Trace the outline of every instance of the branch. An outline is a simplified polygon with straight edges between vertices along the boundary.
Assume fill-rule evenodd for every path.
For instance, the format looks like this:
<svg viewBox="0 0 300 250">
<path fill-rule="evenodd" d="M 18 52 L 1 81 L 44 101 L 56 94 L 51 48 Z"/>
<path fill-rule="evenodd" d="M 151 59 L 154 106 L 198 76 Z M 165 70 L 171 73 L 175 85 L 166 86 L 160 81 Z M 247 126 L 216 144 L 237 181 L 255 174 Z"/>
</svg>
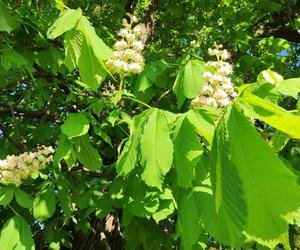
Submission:
<svg viewBox="0 0 300 250">
<path fill-rule="evenodd" d="M 19 141 L 14 140 L 8 133 L 6 128 L 1 124 L 0 125 L 0 129 L 3 133 L 4 137 L 5 137 L 13 144 L 22 152 L 26 151 L 27 148 L 26 145 L 25 145 Z"/>
</svg>

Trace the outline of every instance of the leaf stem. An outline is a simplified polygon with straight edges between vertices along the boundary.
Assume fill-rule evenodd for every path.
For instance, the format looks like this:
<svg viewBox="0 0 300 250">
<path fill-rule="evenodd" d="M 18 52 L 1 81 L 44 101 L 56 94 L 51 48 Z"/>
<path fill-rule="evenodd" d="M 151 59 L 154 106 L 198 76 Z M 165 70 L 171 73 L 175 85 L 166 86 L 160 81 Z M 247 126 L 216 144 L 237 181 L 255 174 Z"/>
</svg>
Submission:
<svg viewBox="0 0 300 250">
<path fill-rule="evenodd" d="M 127 99 L 132 100 L 145 106 L 148 108 L 153 108 L 151 106 L 137 99 L 127 96 L 123 96 L 124 99 Z"/>
<path fill-rule="evenodd" d="M 71 9 L 58 0 L 55 0 L 55 4 L 56 3 L 69 10 Z"/>
<path fill-rule="evenodd" d="M 124 80 L 123 79 L 125 78 L 121 77 L 120 82 L 119 88 L 119 92 L 122 92 L 123 82 Z"/>
<path fill-rule="evenodd" d="M 17 213 L 9 203 L 8 205 L 13 212 L 18 216 L 20 216 L 18 212 Z"/>
</svg>

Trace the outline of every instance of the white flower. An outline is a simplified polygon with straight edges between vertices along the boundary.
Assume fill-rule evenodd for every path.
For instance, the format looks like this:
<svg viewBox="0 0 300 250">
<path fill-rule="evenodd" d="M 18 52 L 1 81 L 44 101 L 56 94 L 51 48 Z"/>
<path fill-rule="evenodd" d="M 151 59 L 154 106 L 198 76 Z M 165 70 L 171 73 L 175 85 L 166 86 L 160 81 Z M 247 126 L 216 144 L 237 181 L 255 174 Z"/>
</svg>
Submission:
<svg viewBox="0 0 300 250">
<path fill-rule="evenodd" d="M 215 68 L 219 68 L 220 67 L 220 63 L 217 61 L 210 61 L 205 64 L 207 66 L 211 66 Z"/>
<path fill-rule="evenodd" d="M 211 97 L 207 98 L 206 99 L 206 104 L 207 106 L 211 106 L 217 108 L 217 102 L 215 98 Z"/>
<path fill-rule="evenodd" d="M 227 50 L 221 50 L 222 45 L 215 45 L 215 49 L 208 49 L 209 55 L 217 57 L 217 61 L 210 61 L 206 63 L 206 65 L 214 68 L 215 72 L 213 74 L 209 71 L 203 73 L 202 77 L 207 82 L 199 89 L 200 95 L 192 100 L 191 105 L 196 106 L 206 105 L 211 106 L 215 108 L 222 108 L 228 105 L 238 95 L 230 79 L 229 75 L 233 72 L 232 65 L 224 60 L 228 59 L 231 56 Z"/>
<path fill-rule="evenodd" d="M 120 30 L 118 34 L 119 36 L 126 37 L 128 34 L 128 29 L 123 28 L 123 29 Z"/>
<path fill-rule="evenodd" d="M 114 57 L 119 57 L 121 53 L 118 51 L 114 51 L 113 54 Z"/>
<path fill-rule="evenodd" d="M 144 47 L 142 42 L 140 41 L 134 41 L 132 44 L 133 48 L 139 51 L 143 50 Z"/>
<path fill-rule="evenodd" d="M 229 59 L 231 55 L 230 54 L 227 50 L 223 50 L 221 54 L 221 58 L 224 60 L 228 60 Z"/>
<path fill-rule="evenodd" d="M 215 97 L 217 99 L 223 99 L 227 97 L 227 93 L 222 89 L 218 89 L 213 95 L 213 97 Z"/>
<path fill-rule="evenodd" d="M 133 57 L 136 53 L 134 50 L 130 49 L 126 49 L 124 52 L 124 55 L 127 57 Z"/>
<path fill-rule="evenodd" d="M 213 74 L 212 77 L 212 81 L 221 82 L 222 82 L 223 78 L 223 75 L 216 73 L 218 74 Z"/>
<path fill-rule="evenodd" d="M 234 90 L 234 87 L 232 83 L 230 82 L 223 84 L 222 87 L 225 91 L 229 92 Z"/>
<path fill-rule="evenodd" d="M 134 14 L 132 17 L 132 21 L 135 22 L 137 22 L 138 19 L 137 18 Z"/>
<path fill-rule="evenodd" d="M 229 75 L 233 72 L 232 67 L 231 65 L 227 63 L 228 64 L 225 64 L 219 68 L 219 71 L 220 73 L 225 75 Z"/>
<path fill-rule="evenodd" d="M 204 80 L 209 81 L 212 79 L 212 73 L 208 71 L 204 72 L 202 76 Z"/>
<path fill-rule="evenodd" d="M 21 184 L 22 180 L 26 178 L 34 172 L 34 171 L 45 168 L 53 159 L 52 153 L 53 154 L 55 150 L 51 147 L 46 147 L 42 146 L 37 152 L 26 152 L 18 156 L 12 155 L 7 156 L 5 160 L 0 160 L 0 181 L 12 181 L 19 185 Z"/>
<path fill-rule="evenodd" d="M 142 30 L 142 29 L 141 25 L 136 25 L 133 30 L 136 34 L 141 34 Z"/>
<path fill-rule="evenodd" d="M 224 107 L 230 104 L 230 100 L 228 98 L 224 98 L 220 100 L 219 99 L 219 103 L 222 104 L 220 105 Z"/>
<path fill-rule="evenodd" d="M 133 73 L 140 73 L 142 70 L 142 68 L 140 64 L 138 63 L 132 63 L 128 65 L 129 70 Z"/>
<path fill-rule="evenodd" d="M 142 64 L 143 60 L 144 61 L 143 57 L 138 53 L 136 51 L 132 57 L 132 60 L 138 63 Z"/>
<path fill-rule="evenodd" d="M 129 25 L 129 24 L 125 18 L 122 20 L 122 24 L 124 27 L 128 27 Z"/>
<path fill-rule="evenodd" d="M 114 45 L 114 48 L 117 50 L 121 50 L 127 47 L 128 45 L 126 41 L 124 40 L 119 40 L 121 41 L 117 41 Z"/>
<path fill-rule="evenodd" d="M 144 46 L 141 40 L 139 40 L 142 30 L 139 24 L 132 28 L 133 24 L 137 19 L 136 17 L 132 16 L 130 20 L 132 21 L 129 25 L 126 20 L 123 23 L 124 28 L 119 31 L 119 35 L 123 38 L 115 43 L 113 47 L 114 49 L 113 57 L 107 60 L 106 64 L 109 70 L 113 73 L 118 73 L 122 78 L 132 73 L 136 74 L 141 72 L 144 65 L 144 60 L 141 54 Z"/>
<path fill-rule="evenodd" d="M 201 89 L 204 94 L 212 94 L 214 91 L 213 87 L 211 85 L 207 84 L 206 84 L 204 85 L 203 85 Z"/>
<path fill-rule="evenodd" d="M 136 37 L 134 34 L 130 33 L 128 33 L 126 37 L 126 38 L 128 42 L 132 42 L 135 41 Z"/>
</svg>

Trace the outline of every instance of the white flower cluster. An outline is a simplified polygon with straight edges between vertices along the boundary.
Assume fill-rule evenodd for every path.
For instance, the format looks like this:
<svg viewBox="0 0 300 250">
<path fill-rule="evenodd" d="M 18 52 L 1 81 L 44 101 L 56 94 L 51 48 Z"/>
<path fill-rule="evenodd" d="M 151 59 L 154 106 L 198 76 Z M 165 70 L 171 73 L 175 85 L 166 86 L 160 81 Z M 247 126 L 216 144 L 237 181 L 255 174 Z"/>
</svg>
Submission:
<svg viewBox="0 0 300 250">
<path fill-rule="evenodd" d="M 211 73 L 210 71 L 206 71 L 202 76 L 206 83 L 199 89 L 200 95 L 193 99 L 191 105 L 195 107 L 196 106 L 201 106 L 205 105 L 207 106 L 211 106 L 215 108 L 222 108 L 228 105 L 231 101 L 237 97 L 237 93 L 231 80 L 229 76 L 233 71 L 232 67 L 230 63 L 225 61 L 230 58 L 230 53 L 226 50 L 222 50 L 222 45 L 215 45 L 215 49 L 209 49 L 208 51 L 209 55 L 217 57 L 217 61 L 209 61 L 206 65 L 214 68 L 216 73 Z"/>
<path fill-rule="evenodd" d="M 22 181 L 32 174 L 38 170 L 46 168 L 49 163 L 53 161 L 53 156 L 54 150 L 52 147 L 48 147 L 42 146 L 35 152 L 26 152 L 18 156 L 12 155 L 7 156 L 5 160 L 0 160 L 0 182 L 13 182 L 17 185 L 21 185 Z"/>
<path fill-rule="evenodd" d="M 144 60 L 141 54 L 144 48 L 144 45 L 141 39 L 142 33 L 142 28 L 141 24 L 134 25 L 137 21 L 136 16 L 130 16 L 130 23 L 128 23 L 126 19 L 123 20 L 123 24 L 124 28 L 121 29 L 118 34 L 122 38 L 113 45 L 114 52 L 113 57 L 107 60 L 106 63 L 109 69 L 113 73 L 118 73 L 120 76 L 122 78 L 130 74 L 137 74 L 141 72 L 143 68 L 144 64 Z"/>
</svg>

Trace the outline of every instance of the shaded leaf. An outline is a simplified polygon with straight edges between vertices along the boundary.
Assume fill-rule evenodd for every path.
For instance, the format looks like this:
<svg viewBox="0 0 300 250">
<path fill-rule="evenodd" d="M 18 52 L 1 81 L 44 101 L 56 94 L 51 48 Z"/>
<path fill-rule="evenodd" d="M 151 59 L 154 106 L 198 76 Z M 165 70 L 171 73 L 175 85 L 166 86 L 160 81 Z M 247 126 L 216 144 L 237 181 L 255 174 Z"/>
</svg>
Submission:
<svg viewBox="0 0 300 250">
<path fill-rule="evenodd" d="M 0 204 L 1 206 L 5 206 L 10 203 L 14 196 L 14 189 L 13 189 L 9 187 L 0 187 Z"/>
<path fill-rule="evenodd" d="M 101 157 L 98 152 L 92 145 L 89 140 L 88 136 L 82 136 L 78 138 L 75 138 L 74 140 L 76 144 L 76 156 L 80 163 L 81 163 L 87 168 L 91 170 L 96 170 L 103 166 Z"/>
<path fill-rule="evenodd" d="M 177 184 L 182 187 L 186 188 L 192 186 L 192 182 L 195 177 L 195 167 L 197 163 L 200 159 L 200 156 L 202 152 L 202 147 L 198 137 L 193 126 L 185 115 L 183 115 L 177 120 L 173 138 L 174 144 L 174 152 L 175 164 L 177 175 Z"/>
<path fill-rule="evenodd" d="M 15 192 L 15 198 L 18 204 L 23 207 L 26 208 L 31 209 L 33 206 L 33 201 L 32 197 L 23 191 L 19 189 L 16 189 Z"/>
<path fill-rule="evenodd" d="M 10 10 L 6 4 L 1 1 L 0 2 L 0 31 L 4 31 L 9 33 L 19 27 L 19 19 L 17 16 L 13 16 L 11 15 L 12 11 Z"/>
</svg>

